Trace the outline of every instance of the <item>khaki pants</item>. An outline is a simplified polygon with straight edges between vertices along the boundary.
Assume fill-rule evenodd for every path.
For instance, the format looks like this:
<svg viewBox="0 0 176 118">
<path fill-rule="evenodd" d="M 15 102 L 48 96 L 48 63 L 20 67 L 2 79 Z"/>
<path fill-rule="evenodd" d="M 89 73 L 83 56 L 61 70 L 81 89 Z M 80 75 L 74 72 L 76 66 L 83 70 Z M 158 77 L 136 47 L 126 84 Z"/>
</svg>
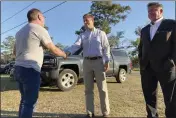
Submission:
<svg viewBox="0 0 176 118">
<path fill-rule="evenodd" d="M 95 77 L 97 85 L 99 92 L 100 99 L 101 109 L 103 115 L 108 115 L 110 113 L 109 102 L 107 86 L 106 80 L 106 76 L 105 74 L 103 61 L 102 59 L 92 60 L 84 59 L 83 64 L 84 81 L 85 89 L 86 108 L 87 113 L 90 114 L 94 113 L 94 77 Z"/>
</svg>

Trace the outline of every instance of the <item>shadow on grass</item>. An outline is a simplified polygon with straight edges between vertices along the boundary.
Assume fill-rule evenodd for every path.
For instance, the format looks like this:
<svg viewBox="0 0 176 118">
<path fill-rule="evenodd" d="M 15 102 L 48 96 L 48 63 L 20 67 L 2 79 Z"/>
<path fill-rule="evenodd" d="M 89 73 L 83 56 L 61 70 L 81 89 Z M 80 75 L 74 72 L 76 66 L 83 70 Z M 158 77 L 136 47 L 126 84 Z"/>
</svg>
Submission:
<svg viewBox="0 0 176 118">
<path fill-rule="evenodd" d="M 56 117 L 63 118 L 84 118 L 85 116 L 85 114 L 70 114 L 56 113 L 48 113 L 34 112 L 33 115 L 33 117 L 42 118 L 42 117 L 49 118 L 47 117 L 54 118 L 58 118 Z M 1 118 L 8 118 L 6 117 L 11 118 L 17 118 L 18 114 L 18 112 L 16 111 L 9 111 L 1 110 Z"/>
<path fill-rule="evenodd" d="M 6 76 L 1 76 L 1 80 L 0 78 L 1 82 L 1 84 L 0 91 L 2 92 L 12 90 L 18 90 L 17 82 L 16 81 L 11 79 L 10 77 Z"/>
<path fill-rule="evenodd" d="M 34 117 L 39 118 L 44 118 L 42 117 L 47 118 L 87 118 L 85 116 L 87 115 L 85 114 L 72 114 L 58 113 L 48 113 L 34 112 L 33 117 L 36 118 Z M 1 118 L 17 118 L 18 112 L 16 111 L 9 111 L 1 110 Z M 104 118 L 101 116 L 95 116 L 97 117 L 93 117 L 96 118 Z"/>
<path fill-rule="evenodd" d="M 40 92 L 50 91 L 53 92 L 63 92 L 56 87 L 41 87 L 40 90 Z"/>
<path fill-rule="evenodd" d="M 3 76 L 2 78 L 1 76 L 0 82 L 1 80 L 1 84 L 0 91 L 2 92 L 14 90 L 18 90 L 18 85 L 16 81 L 11 79 L 11 78 L 7 76 Z M 57 86 L 43 86 L 45 87 L 40 87 L 40 91 L 42 92 L 47 91 L 57 92 L 61 92 L 63 91 L 59 90 Z M 79 83 L 75 86 L 81 85 L 84 83 Z"/>
<path fill-rule="evenodd" d="M 18 86 L 16 81 L 11 79 L 9 76 L 3 76 L 2 78 L 2 75 L 0 81 L 1 79 L 1 85 L 0 90 L 1 92 L 13 90 L 18 90 Z M 56 85 L 52 86 L 48 86 L 40 87 L 40 91 L 43 92 L 47 91 L 58 92 L 64 92 L 60 90 L 59 89 Z M 110 79 L 111 80 L 107 79 L 107 83 L 109 83 L 120 84 L 118 83 L 114 80 Z M 83 80 L 80 80 L 76 86 L 83 85 L 84 85 Z M 96 80 L 93 81 L 96 83 Z"/>
<path fill-rule="evenodd" d="M 107 81 L 107 83 L 119 84 L 121 84 L 115 81 Z"/>
<path fill-rule="evenodd" d="M 52 85 L 54 86 L 46 86 L 40 87 L 40 92 L 50 91 L 53 92 L 67 92 L 67 91 L 63 91 L 59 89 L 56 85 Z M 77 86 L 83 85 L 83 83 L 77 83 L 77 85 L 72 89 L 76 89 Z M 69 90 L 68 91 L 69 91 L 73 90 L 71 89 Z"/>
</svg>

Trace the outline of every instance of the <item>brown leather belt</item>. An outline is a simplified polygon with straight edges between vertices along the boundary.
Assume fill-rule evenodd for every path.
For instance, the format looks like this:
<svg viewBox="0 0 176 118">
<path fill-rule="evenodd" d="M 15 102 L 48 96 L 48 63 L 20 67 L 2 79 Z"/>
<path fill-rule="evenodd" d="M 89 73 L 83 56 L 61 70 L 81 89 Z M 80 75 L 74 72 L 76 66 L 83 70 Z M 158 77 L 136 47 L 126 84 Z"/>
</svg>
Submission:
<svg viewBox="0 0 176 118">
<path fill-rule="evenodd" d="M 85 59 L 90 60 L 96 60 L 102 58 L 101 56 L 96 56 L 98 57 L 85 57 Z"/>
</svg>

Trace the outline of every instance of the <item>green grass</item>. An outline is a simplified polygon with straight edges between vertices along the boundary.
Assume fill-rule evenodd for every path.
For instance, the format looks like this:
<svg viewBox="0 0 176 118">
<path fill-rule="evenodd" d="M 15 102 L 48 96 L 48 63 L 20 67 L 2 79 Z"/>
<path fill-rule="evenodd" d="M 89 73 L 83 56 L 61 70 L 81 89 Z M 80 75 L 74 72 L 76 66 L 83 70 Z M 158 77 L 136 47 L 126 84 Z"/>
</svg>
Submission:
<svg viewBox="0 0 176 118">
<path fill-rule="evenodd" d="M 10 75 L 6 74 L 0 74 L 1 79 L 2 78 L 6 78 L 11 76 Z"/>
<path fill-rule="evenodd" d="M 139 71 L 141 69 L 137 68 L 133 68 L 133 71 Z"/>
</svg>

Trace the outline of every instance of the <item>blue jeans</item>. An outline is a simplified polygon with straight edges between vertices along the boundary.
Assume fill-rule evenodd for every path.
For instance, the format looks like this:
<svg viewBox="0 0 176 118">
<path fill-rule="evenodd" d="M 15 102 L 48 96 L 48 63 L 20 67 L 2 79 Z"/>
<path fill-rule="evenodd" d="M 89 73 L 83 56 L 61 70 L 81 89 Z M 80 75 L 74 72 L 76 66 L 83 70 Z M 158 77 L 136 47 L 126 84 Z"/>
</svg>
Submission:
<svg viewBox="0 0 176 118">
<path fill-rule="evenodd" d="M 37 71 L 32 68 L 27 68 L 20 66 L 15 66 L 14 77 L 17 82 L 18 82 L 19 90 L 21 94 L 21 99 L 19 109 L 19 118 L 32 118 L 33 110 L 37 101 L 39 92 L 40 84 L 40 72 Z"/>
</svg>

